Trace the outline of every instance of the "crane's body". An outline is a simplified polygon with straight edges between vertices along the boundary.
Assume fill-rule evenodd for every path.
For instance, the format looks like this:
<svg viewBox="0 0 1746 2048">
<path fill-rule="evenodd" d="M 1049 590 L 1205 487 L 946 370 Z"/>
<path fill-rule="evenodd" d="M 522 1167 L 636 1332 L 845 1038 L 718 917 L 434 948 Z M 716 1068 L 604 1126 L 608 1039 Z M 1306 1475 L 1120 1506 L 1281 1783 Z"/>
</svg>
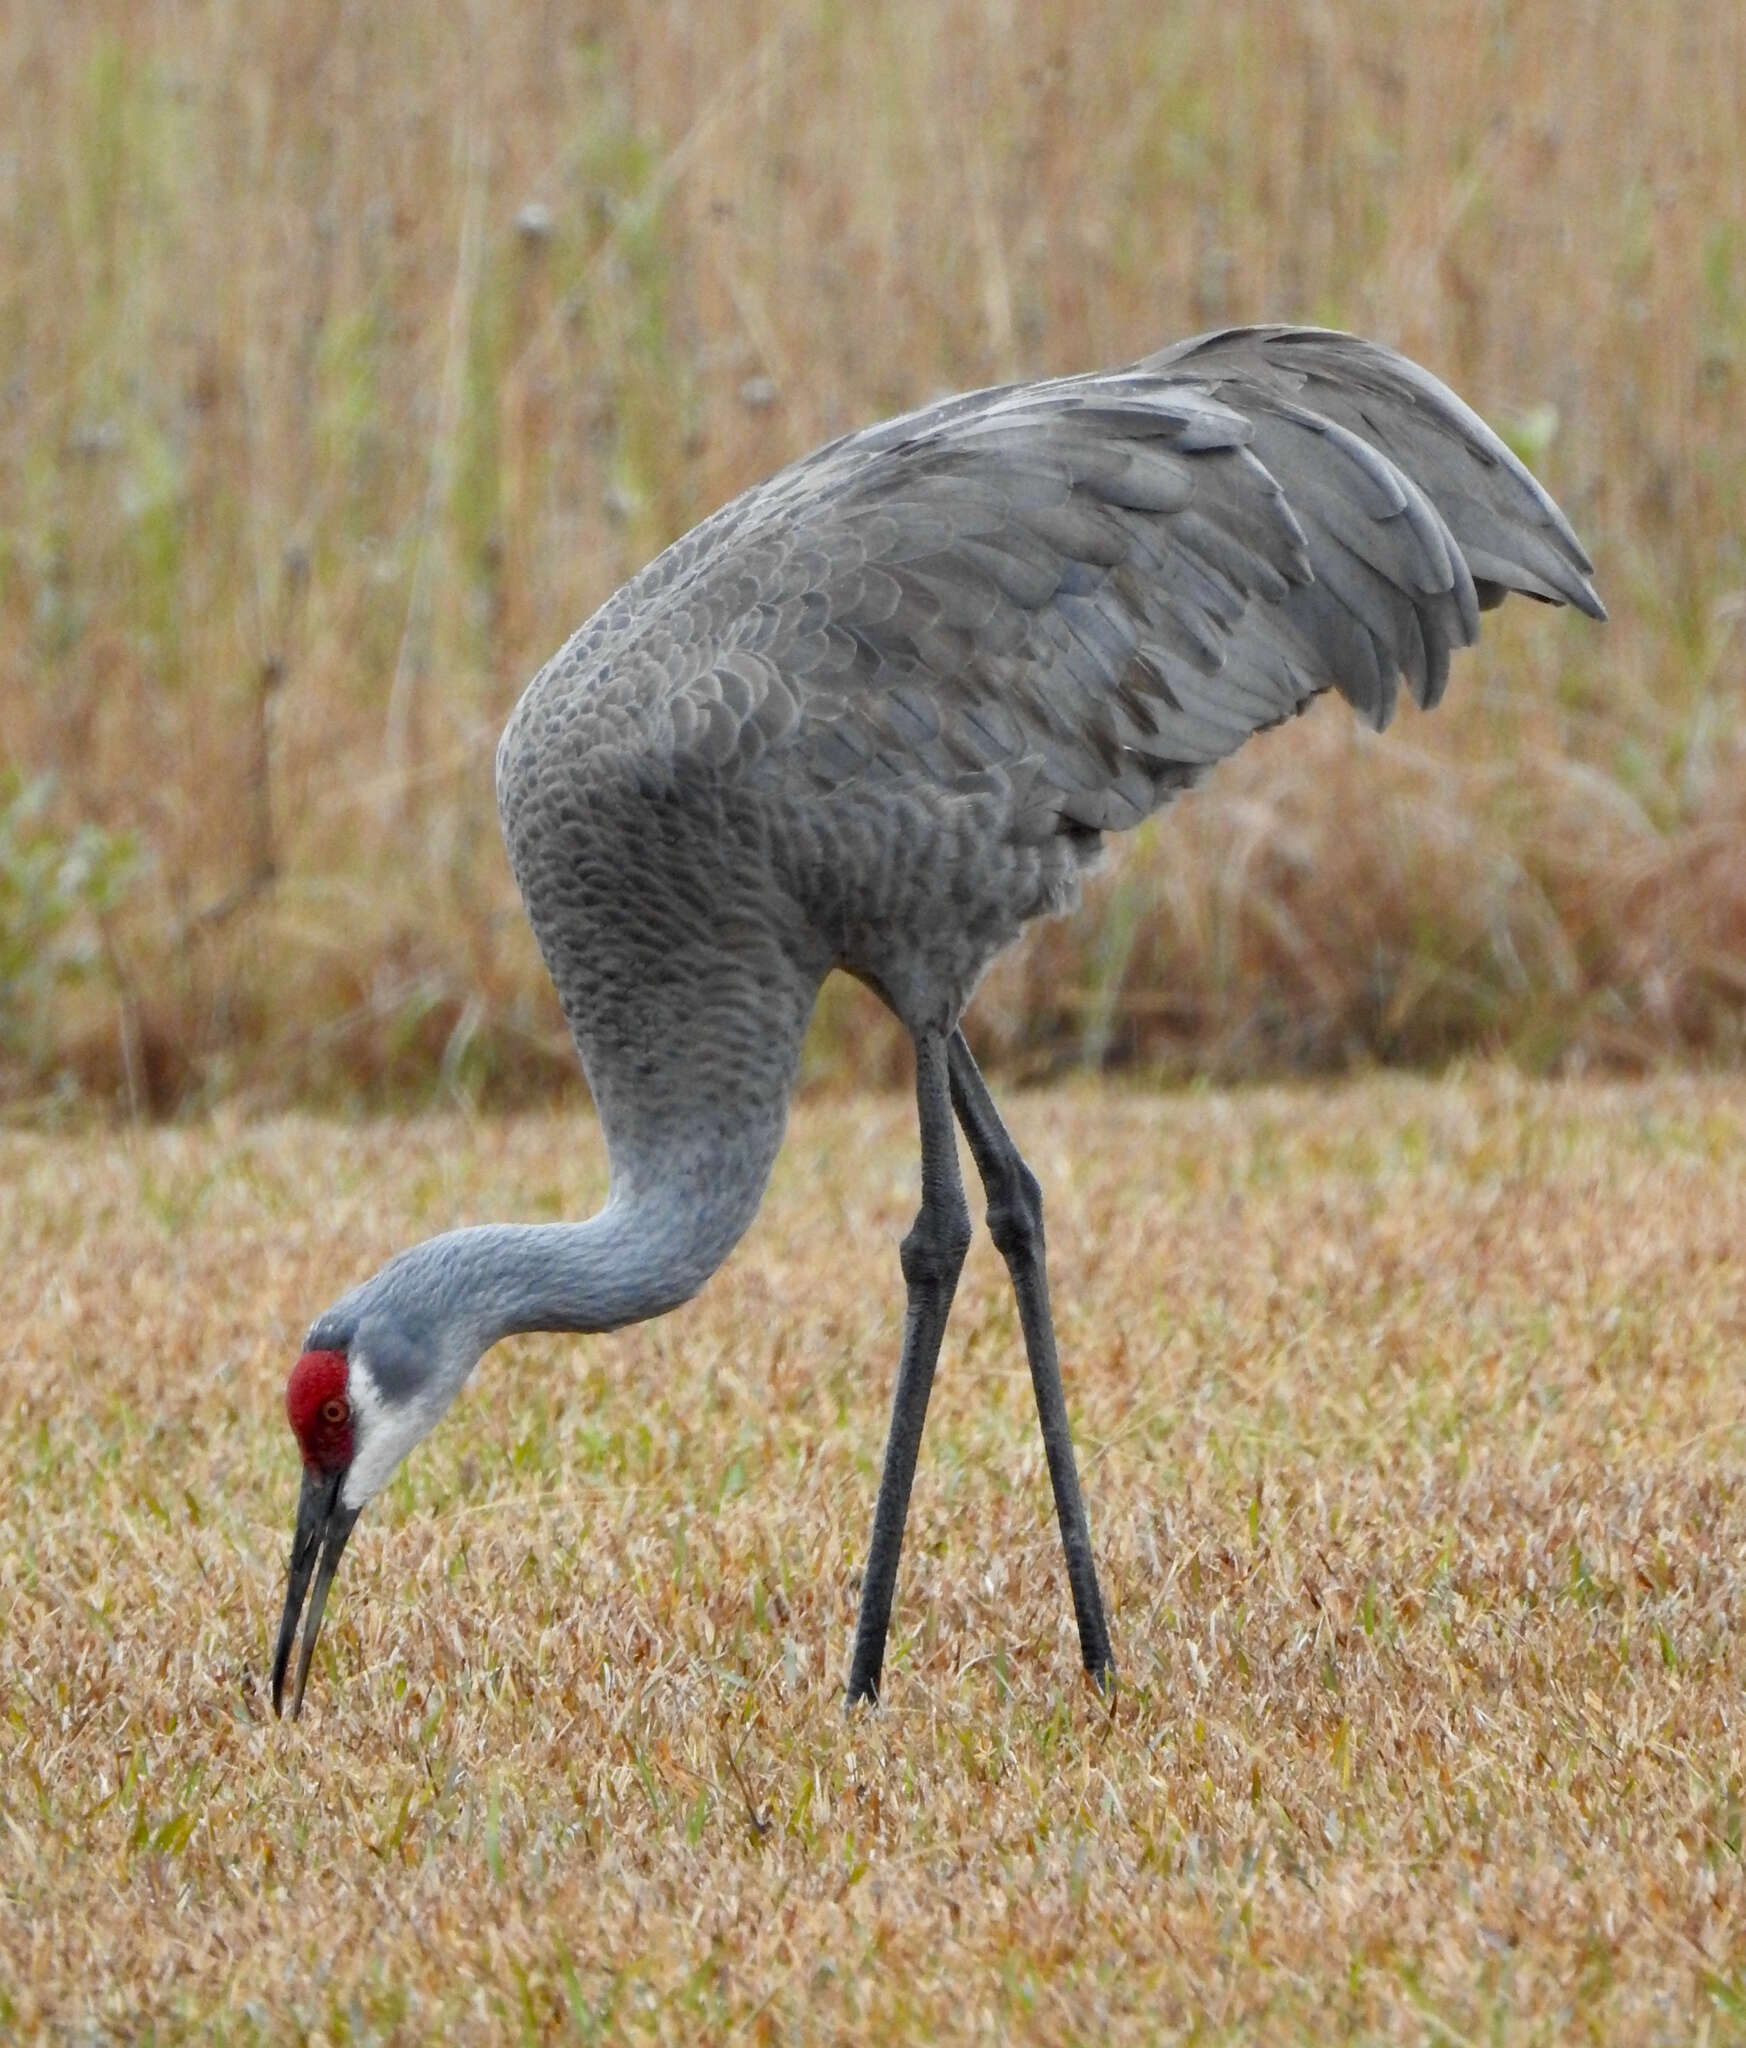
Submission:
<svg viewBox="0 0 1746 2048">
<path fill-rule="evenodd" d="M 581 1224 L 458 1230 L 403 1253 L 314 1324 L 287 1397 L 307 1476 L 274 1680 L 278 1701 L 304 1589 L 322 1556 L 294 1697 L 299 1704 L 326 1588 L 356 1514 L 499 1338 L 521 1330 L 600 1330 L 663 1312 L 700 1288 L 756 1214 L 781 1137 L 805 1028 L 823 977 L 840 967 L 876 989 L 915 1039 L 924 1203 L 903 1251 L 909 1310 L 849 1697 L 876 1695 L 904 1516 L 935 1357 L 969 1230 L 951 1126 L 956 1113 L 989 1195 L 989 1224 L 1011 1270 L 1035 1384 L 1087 1669 L 1102 1680 L 1114 1670 L 1073 1462 L 1044 1279 L 1040 1195 L 996 1115 L 958 1026 L 979 976 L 1030 919 L 1070 906 L 1107 833 L 1135 824 L 1258 731 L 1335 687 L 1377 726 L 1392 713 L 1398 677 L 1428 707 L 1486 608 L 1513 590 L 1603 616 L 1582 547 L 1550 498 L 1481 421 L 1431 376 L 1382 347 L 1312 329 L 1250 329 L 1197 338 L 1127 370 L 956 397 L 830 445 L 742 495 L 647 565 L 539 671 L 514 710 L 497 753 L 497 797 L 512 869 L 579 1050 L 607 1144 L 612 1191 L 601 1215 Z"/>
</svg>

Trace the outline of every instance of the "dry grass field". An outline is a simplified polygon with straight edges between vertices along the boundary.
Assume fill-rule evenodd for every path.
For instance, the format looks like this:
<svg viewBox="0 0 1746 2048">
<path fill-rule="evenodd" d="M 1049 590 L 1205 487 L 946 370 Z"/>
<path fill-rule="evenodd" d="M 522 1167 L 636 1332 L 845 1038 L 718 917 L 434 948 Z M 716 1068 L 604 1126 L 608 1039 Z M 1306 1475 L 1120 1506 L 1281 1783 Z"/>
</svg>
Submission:
<svg viewBox="0 0 1746 2048">
<path fill-rule="evenodd" d="M 702 2040 L 1683 2042 L 1746 2036 L 1746 1517 L 1745 1086 L 1731 1081 L 1536 1085 L 1484 1068 L 1447 1079 L 1166 1098 L 1092 1087 L 1016 1097 L 1013 1119 L 1047 1186 L 1063 1349 L 1123 1678 L 1112 1714 L 1079 1674 L 1022 1357 L 1000 1266 L 984 1240 L 971 1253 L 924 1443 L 883 1708 L 845 1723 L 838 1703 L 898 1333 L 896 1243 L 915 1203 L 911 1109 L 900 1095 L 804 1102 L 754 1232 L 697 1303 L 659 1323 L 593 1341 L 524 1340 L 493 1354 L 449 1420 L 366 1517 L 344 1562 L 301 1724 L 274 1723 L 263 1682 L 296 1486 L 279 1389 L 307 1317 L 406 1238 L 468 1217 L 579 1214 L 602 1189 L 598 1136 L 588 1120 L 241 1123 L 0 1143 L 0 2033 L 65 2040 Z"/>
<path fill-rule="evenodd" d="M 10 0 L 0 30 L 0 1100 L 61 1089 L 158 1111 L 247 1091 L 256 1101 L 540 1097 L 571 1061 L 513 896 L 490 814 L 490 747 L 520 684 L 629 571 L 732 492 L 830 434 L 958 387 L 1125 360 L 1198 327 L 1258 317 L 1356 326 L 1415 352 L 1502 427 L 1562 499 L 1596 555 L 1608 629 L 1513 606 L 1459 670 L 1444 710 L 1374 743 L 1332 707 L 1253 748 L 1139 846 L 1085 909 L 997 976 L 982 1000 L 982 1041 L 1011 1069 L 1108 1060 L 1225 1075 L 1502 1050 L 1531 1071 L 1731 1058 L 1746 1029 L 1746 15 L 1735 0 L 1170 0 L 682 0 L 400 1 L 391 14 L 318 0 Z M 891 1033 L 868 1008 L 833 1014 L 820 1057 L 894 1069 Z"/>
</svg>

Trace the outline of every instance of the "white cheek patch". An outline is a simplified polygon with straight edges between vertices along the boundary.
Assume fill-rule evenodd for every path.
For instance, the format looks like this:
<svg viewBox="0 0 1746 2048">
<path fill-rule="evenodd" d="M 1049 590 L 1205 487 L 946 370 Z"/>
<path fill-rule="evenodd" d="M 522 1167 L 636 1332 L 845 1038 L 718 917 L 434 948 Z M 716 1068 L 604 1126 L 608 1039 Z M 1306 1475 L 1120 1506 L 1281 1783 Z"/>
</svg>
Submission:
<svg viewBox="0 0 1746 2048">
<path fill-rule="evenodd" d="M 354 1456 L 341 1490 L 341 1503 L 349 1510 L 358 1510 L 380 1489 L 404 1458 L 440 1418 L 446 1403 L 439 1397 L 388 1401 L 377 1385 L 365 1354 L 354 1345 L 349 1355 L 347 1391 L 352 1407 Z"/>
</svg>

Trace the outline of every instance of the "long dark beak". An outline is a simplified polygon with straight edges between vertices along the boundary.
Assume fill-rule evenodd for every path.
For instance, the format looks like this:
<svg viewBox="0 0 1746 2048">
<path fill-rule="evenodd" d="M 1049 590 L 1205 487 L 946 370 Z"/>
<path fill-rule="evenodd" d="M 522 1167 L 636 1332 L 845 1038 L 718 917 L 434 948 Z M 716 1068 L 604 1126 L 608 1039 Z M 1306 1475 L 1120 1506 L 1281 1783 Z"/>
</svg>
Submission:
<svg viewBox="0 0 1746 2048">
<path fill-rule="evenodd" d="M 314 1572 L 314 1591 L 297 1667 L 291 1710 L 293 1720 L 299 1716 L 312 1657 L 333 1575 L 360 1511 L 343 1507 L 339 1499 L 345 1471 L 324 1474 L 305 1467 L 303 1476 L 284 1607 L 273 1665 L 272 1687 L 275 1715 L 281 1715 L 285 1677 L 305 1595 Z"/>
</svg>

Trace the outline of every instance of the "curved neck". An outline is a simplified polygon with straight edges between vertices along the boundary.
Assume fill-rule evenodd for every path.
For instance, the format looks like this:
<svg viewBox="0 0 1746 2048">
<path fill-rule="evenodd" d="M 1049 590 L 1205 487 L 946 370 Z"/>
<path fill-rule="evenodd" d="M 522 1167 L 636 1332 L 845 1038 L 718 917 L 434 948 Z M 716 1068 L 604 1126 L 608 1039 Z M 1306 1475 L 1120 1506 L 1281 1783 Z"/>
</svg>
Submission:
<svg viewBox="0 0 1746 2048">
<path fill-rule="evenodd" d="M 724 1260 L 756 1215 L 781 1139 L 814 980 L 783 959 L 748 962 L 745 942 L 719 960 L 655 954 L 596 987 L 561 988 L 570 1014 L 592 1020 L 577 1032 L 606 1140 L 611 1193 L 601 1212 L 581 1223 L 473 1226 L 436 1236 L 399 1255 L 320 1318 L 305 1340 L 306 1348 L 347 1351 L 359 1412 L 378 1407 L 346 1485 L 348 1506 L 368 1496 L 409 1447 L 435 1424 L 485 1353 L 502 1338 L 523 1332 L 600 1332 L 665 1313 L 691 1297 Z M 660 969 L 677 958 L 687 971 L 679 988 Z M 560 969 L 570 956 L 554 942 Z"/>
<path fill-rule="evenodd" d="M 774 1150 L 768 1143 L 704 1160 L 699 1154 L 674 1162 L 658 1184 L 638 1186 L 635 1177 L 615 1190 L 600 1213 L 581 1223 L 473 1226 L 433 1237 L 401 1254 L 317 1321 L 304 1342 L 309 1349 L 346 1349 L 350 1360 L 348 1388 L 360 1419 L 360 1448 L 347 1474 L 344 1501 L 359 1508 L 445 1412 L 487 1350 L 516 1332 L 599 1332 L 663 1313 L 691 1297 L 725 1258 L 756 1213 Z"/>
<path fill-rule="evenodd" d="M 611 1198 L 598 1214 L 584 1221 L 533 1225 L 489 1225 L 458 1231 L 440 1240 L 454 1281 L 475 1312 L 481 1352 L 508 1335 L 535 1332 L 600 1332 L 657 1316 L 690 1299 L 723 1262 L 756 1213 L 766 1176 L 760 1170 L 754 1182 L 743 1176 L 709 1185 L 688 1182 L 666 1186 L 642 1198 Z"/>
</svg>

